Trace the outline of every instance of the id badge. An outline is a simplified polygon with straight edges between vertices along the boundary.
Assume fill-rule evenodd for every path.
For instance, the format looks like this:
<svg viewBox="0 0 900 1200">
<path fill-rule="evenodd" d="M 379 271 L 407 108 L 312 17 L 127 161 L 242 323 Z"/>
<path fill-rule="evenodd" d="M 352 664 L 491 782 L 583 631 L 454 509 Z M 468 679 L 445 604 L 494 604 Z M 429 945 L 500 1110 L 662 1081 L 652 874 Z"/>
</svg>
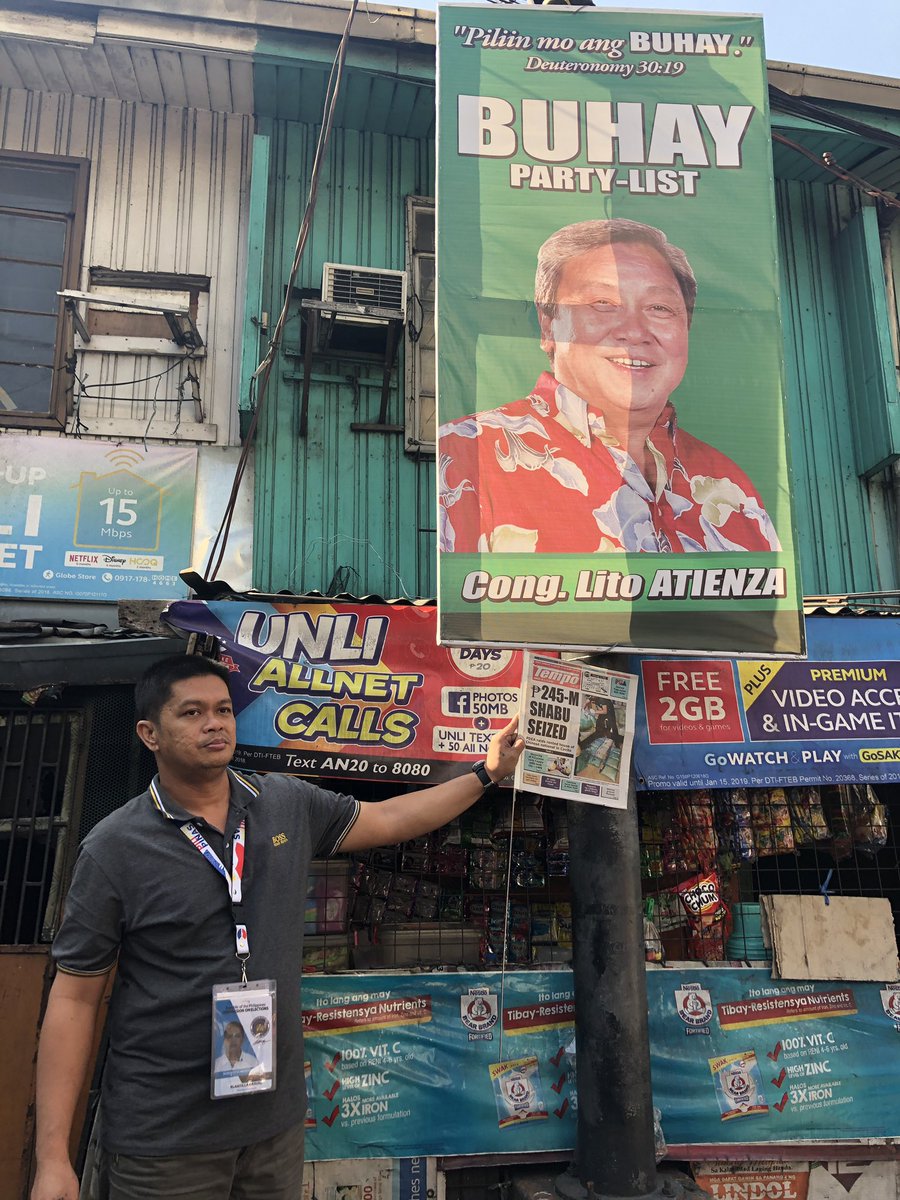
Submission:
<svg viewBox="0 0 900 1200">
<path fill-rule="evenodd" d="M 276 1061 L 275 980 L 254 980 L 249 982 L 214 985 L 212 992 L 212 1046 L 210 1096 L 215 1099 L 273 1091 L 276 1085 Z"/>
</svg>

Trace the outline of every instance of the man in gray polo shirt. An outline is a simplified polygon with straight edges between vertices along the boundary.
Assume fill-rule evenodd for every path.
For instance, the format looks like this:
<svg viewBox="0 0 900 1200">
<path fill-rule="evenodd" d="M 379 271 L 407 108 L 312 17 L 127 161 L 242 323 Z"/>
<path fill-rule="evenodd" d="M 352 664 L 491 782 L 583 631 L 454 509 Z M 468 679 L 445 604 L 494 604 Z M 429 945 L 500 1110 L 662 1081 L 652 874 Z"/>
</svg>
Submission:
<svg viewBox="0 0 900 1200">
<path fill-rule="evenodd" d="M 156 756 L 158 772 L 148 790 L 96 825 L 81 847 L 53 955 L 58 967 L 41 1033 L 37 1087 L 37 1172 L 31 1200 L 75 1200 L 80 1188 L 67 1156 L 73 1116 L 89 1063 L 94 1028 L 109 972 L 118 967 L 108 1019 L 109 1049 L 101 1100 L 102 1155 L 110 1200 L 136 1200 L 190 1195 L 198 1200 L 298 1198 L 302 1175 L 305 1096 L 299 993 L 308 868 L 311 858 L 406 841 L 439 827 L 472 805 L 490 785 L 511 773 L 523 747 L 514 721 L 492 739 L 486 762 L 446 783 L 378 803 L 363 803 L 290 776 L 240 776 L 228 767 L 235 748 L 235 723 L 224 668 L 208 660 L 178 656 L 155 664 L 135 690 L 139 737 Z M 247 1092 L 212 1100 L 213 988 L 242 980 L 275 982 L 271 1019 L 253 1023 L 266 1036 L 275 1027 L 275 1087 L 248 1073 L 228 1085 Z"/>
</svg>

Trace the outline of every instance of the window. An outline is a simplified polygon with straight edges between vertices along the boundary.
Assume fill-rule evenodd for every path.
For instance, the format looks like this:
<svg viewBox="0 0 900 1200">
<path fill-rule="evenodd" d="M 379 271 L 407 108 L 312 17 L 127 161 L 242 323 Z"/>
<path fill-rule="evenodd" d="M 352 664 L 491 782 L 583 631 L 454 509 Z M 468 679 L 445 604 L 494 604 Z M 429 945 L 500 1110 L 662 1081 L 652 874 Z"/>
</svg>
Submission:
<svg viewBox="0 0 900 1200">
<path fill-rule="evenodd" d="M 409 317 L 406 327 L 406 447 L 408 451 L 434 453 L 435 436 L 435 398 L 436 386 L 435 363 L 435 211 L 434 200 L 410 196 L 407 200 L 407 268 L 410 282 Z"/>
<path fill-rule="evenodd" d="M 0 707 L 0 945 L 28 945 L 51 940 L 57 928 L 67 859 L 73 847 L 73 819 L 78 793 L 77 765 L 85 734 L 83 719 L 76 710 L 38 712 L 28 709 Z"/>
<path fill-rule="evenodd" d="M 30 155 L 0 154 L 0 425 L 61 428 L 65 426 L 67 378 L 64 370 L 68 337 L 59 290 L 77 286 L 83 232 L 87 178 L 86 161 Z"/>
</svg>

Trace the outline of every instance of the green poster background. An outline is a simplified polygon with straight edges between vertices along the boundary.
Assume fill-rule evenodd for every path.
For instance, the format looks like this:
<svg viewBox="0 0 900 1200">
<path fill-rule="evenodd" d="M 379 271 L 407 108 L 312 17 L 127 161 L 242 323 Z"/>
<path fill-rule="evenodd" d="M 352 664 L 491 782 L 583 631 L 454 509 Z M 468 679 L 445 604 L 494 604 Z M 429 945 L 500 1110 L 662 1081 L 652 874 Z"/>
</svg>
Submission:
<svg viewBox="0 0 900 1200">
<path fill-rule="evenodd" d="M 527 396 L 541 371 L 548 369 L 533 303 L 536 251 L 549 234 L 567 224 L 587 219 L 625 217 L 656 226 L 687 255 L 699 283 L 687 372 L 672 397 L 681 427 L 731 458 L 752 480 L 781 540 L 782 551 L 711 554 L 551 554 L 523 555 L 442 553 L 439 562 L 440 640 L 571 646 L 629 645 L 656 649 L 802 653 L 802 625 L 783 404 L 783 345 L 780 323 L 773 181 L 762 26 L 759 18 L 585 9 L 453 5 L 439 8 L 438 163 L 438 397 L 440 424 Z M 754 107 L 737 168 L 716 168 L 714 139 L 698 117 L 711 165 L 687 168 L 678 160 L 655 169 L 694 170 L 693 194 L 651 195 L 617 184 L 608 191 L 546 190 L 510 186 L 510 164 L 536 165 L 522 150 L 521 137 L 511 159 L 458 153 L 458 95 L 500 97 L 514 105 L 518 136 L 522 99 L 643 103 L 648 136 L 659 104 Z M 777 599 L 753 597 L 663 603 L 646 599 L 584 602 L 573 599 L 578 570 L 637 571 L 649 582 L 656 568 L 688 569 L 721 566 L 783 568 L 786 595 Z M 460 598 L 463 579 L 478 568 L 494 574 L 560 574 L 568 600 L 470 602 Z M 681 45 L 727 47 L 725 54 L 639 52 L 628 49 L 633 33 L 686 35 Z M 620 57 L 578 49 L 589 39 L 621 39 Z M 646 188 L 646 164 L 613 164 L 618 175 Z M 538 38 L 573 39 L 572 50 L 537 50 Z M 604 64 L 620 73 L 581 73 L 577 64 Z M 525 70 L 535 58 L 568 70 Z M 580 155 L 566 165 L 587 166 L 583 119 Z M 531 41 L 522 49 L 508 48 L 516 36 Z"/>
</svg>

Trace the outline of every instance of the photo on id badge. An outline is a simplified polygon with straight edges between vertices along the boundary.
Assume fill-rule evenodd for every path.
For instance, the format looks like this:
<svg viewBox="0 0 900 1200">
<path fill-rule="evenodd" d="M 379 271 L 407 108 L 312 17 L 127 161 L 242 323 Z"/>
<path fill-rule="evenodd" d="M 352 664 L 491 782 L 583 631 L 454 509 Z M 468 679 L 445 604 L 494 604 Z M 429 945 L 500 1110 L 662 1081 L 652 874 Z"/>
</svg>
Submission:
<svg viewBox="0 0 900 1200">
<path fill-rule="evenodd" d="M 214 1099 L 274 1090 L 275 1085 L 274 981 L 265 980 L 244 985 L 219 985 L 213 989 L 211 1086 L 210 1095 Z"/>
</svg>

